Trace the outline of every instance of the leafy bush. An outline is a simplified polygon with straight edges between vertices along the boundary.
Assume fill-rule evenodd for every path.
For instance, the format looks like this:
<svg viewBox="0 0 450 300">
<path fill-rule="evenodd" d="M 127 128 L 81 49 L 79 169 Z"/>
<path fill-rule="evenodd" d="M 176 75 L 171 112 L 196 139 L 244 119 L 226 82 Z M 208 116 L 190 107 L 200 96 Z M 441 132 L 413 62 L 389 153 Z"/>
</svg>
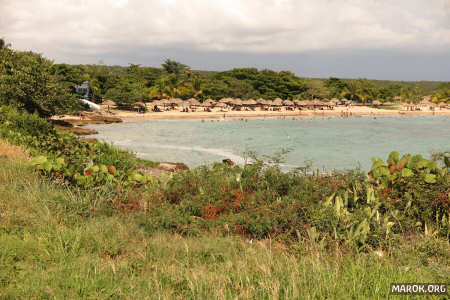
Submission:
<svg viewBox="0 0 450 300">
<path fill-rule="evenodd" d="M 392 153 L 387 165 L 379 159 L 374 159 L 374 167 L 368 176 L 357 170 L 324 174 L 302 170 L 284 173 L 275 165 L 267 165 L 258 160 L 243 167 L 215 164 L 209 167 L 205 166 L 183 173 L 177 173 L 163 180 L 158 188 L 144 197 L 148 205 L 152 221 L 161 224 L 171 224 L 163 228 L 180 233 L 191 233 L 207 228 L 227 233 L 232 232 L 245 235 L 252 238 L 273 238 L 290 243 L 300 240 L 322 241 L 325 246 L 336 242 L 347 247 L 360 250 L 367 249 L 387 248 L 399 239 L 399 234 L 419 232 L 432 235 L 447 236 L 449 231 L 448 188 L 448 174 L 445 168 L 436 168 L 433 161 L 425 160 L 419 156 L 409 156 L 405 168 L 410 168 L 413 175 L 403 176 L 401 170 L 391 173 L 389 166 L 405 162 Z M 387 189 L 391 192 L 390 196 L 384 195 Z M 400 201 L 392 201 L 392 199 L 405 199 Z M 178 222 L 171 218 L 180 218 Z M 408 195 L 413 198 L 408 201 Z"/>
<path fill-rule="evenodd" d="M 51 124 L 37 115 L 18 111 L 10 107 L 0 107 L 0 137 L 14 144 L 26 146 L 31 150 L 31 154 L 35 156 L 29 163 L 44 174 L 82 187 L 89 187 L 100 186 L 104 184 L 127 186 L 144 184 L 152 180 L 151 176 L 137 172 L 137 162 L 131 153 L 112 147 L 105 143 L 84 141 L 72 134 L 57 131 Z"/>
<path fill-rule="evenodd" d="M 75 96 L 71 94 L 69 89 L 63 86 L 57 77 L 51 74 L 52 62 L 37 54 L 30 52 L 19 52 L 5 47 L 0 49 L 0 105 L 13 105 L 18 108 L 26 110 L 31 113 L 36 112 L 42 116 L 74 112 L 80 109 L 81 107 Z"/>
<path fill-rule="evenodd" d="M 433 223 L 437 230 L 445 235 L 448 235 L 448 231 L 450 207 L 449 195 L 450 191 L 450 177 L 448 160 L 445 160 L 445 165 L 440 168 L 435 161 L 425 159 L 420 155 L 412 155 L 406 154 L 400 158 L 398 152 L 394 151 L 389 156 L 385 164 L 380 158 L 372 158 L 373 164 L 369 176 L 371 183 L 375 186 L 378 197 L 383 201 L 384 209 L 389 210 L 395 209 L 404 211 L 405 215 L 416 222 L 408 226 L 419 226 L 423 228 L 428 224 Z"/>
</svg>

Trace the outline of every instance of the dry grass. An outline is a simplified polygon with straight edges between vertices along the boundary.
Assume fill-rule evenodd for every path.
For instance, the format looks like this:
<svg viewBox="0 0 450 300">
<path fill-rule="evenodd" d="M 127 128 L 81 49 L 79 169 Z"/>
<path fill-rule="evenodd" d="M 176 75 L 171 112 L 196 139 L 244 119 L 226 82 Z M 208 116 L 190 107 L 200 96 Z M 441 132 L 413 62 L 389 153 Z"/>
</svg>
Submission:
<svg viewBox="0 0 450 300">
<path fill-rule="evenodd" d="M 0 158 L 5 158 L 9 159 L 14 160 L 14 159 L 25 160 L 29 159 L 29 155 L 20 147 L 11 145 L 5 141 L 0 139 Z"/>
</svg>

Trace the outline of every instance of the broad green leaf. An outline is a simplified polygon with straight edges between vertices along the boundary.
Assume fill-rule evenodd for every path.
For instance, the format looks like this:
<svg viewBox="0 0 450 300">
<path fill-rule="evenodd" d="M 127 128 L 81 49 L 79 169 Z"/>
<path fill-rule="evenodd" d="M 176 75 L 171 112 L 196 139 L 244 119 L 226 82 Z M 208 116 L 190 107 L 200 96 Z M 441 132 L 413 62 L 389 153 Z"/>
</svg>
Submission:
<svg viewBox="0 0 450 300">
<path fill-rule="evenodd" d="M 402 177 L 410 177 L 414 175 L 414 174 L 411 170 L 407 168 L 403 168 L 402 171 Z"/>
<path fill-rule="evenodd" d="M 436 175 L 432 174 L 426 174 L 425 177 L 424 181 L 427 183 L 432 184 L 432 183 L 436 183 Z"/>
</svg>

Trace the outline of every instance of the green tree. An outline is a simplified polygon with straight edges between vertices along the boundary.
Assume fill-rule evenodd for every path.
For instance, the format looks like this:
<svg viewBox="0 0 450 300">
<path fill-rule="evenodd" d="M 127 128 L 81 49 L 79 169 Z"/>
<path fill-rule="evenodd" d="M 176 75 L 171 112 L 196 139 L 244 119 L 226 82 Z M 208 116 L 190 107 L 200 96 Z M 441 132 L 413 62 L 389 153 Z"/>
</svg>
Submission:
<svg viewBox="0 0 450 300">
<path fill-rule="evenodd" d="M 342 93 L 346 87 L 346 83 L 342 80 L 338 78 L 334 77 L 330 77 L 330 78 L 324 80 L 324 86 L 328 88 L 330 92 L 328 96 L 330 98 L 340 97 Z"/>
<path fill-rule="evenodd" d="M 75 96 L 71 94 L 69 89 L 63 85 L 51 71 L 53 63 L 38 54 L 30 52 L 23 52 L 15 51 L 4 46 L 0 51 L 0 105 L 11 105 L 32 112 L 38 112 L 39 115 L 47 117 L 56 114 L 70 113 L 79 110 L 81 106 Z"/>
<path fill-rule="evenodd" d="M 330 94 L 330 89 L 326 86 L 322 80 L 313 79 L 309 79 L 307 83 L 307 88 L 306 93 L 303 93 L 302 96 L 304 98 L 325 98 L 329 96 Z"/>
<path fill-rule="evenodd" d="M 144 86 L 142 82 L 138 82 L 130 80 L 129 78 L 123 77 L 117 84 L 117 85 L 107 91 L 104 98 L 113 100 L 118 103 L 123 104 L 132 104 L 139 101 L 145 101 L 149 100 L 149 93 L 150 95 L 149 89 Z"/>
<path fill-rule="evenodd" d="M 163 68 L 167 73 L 172 74 L 180 75 L 186 71 L 191 69 L 186 65 L 176 61 L 168 59 L 166 59 L 164 63 L 162 65 Z"/>
<path fill-rule="evenodd" d="M 450 82 L 446 82 L 446 83 L 441 84 L 437 90 L 433 93 L 432 98 L 434 102 L 439 102 L 450 103 Z"/>
</svg>

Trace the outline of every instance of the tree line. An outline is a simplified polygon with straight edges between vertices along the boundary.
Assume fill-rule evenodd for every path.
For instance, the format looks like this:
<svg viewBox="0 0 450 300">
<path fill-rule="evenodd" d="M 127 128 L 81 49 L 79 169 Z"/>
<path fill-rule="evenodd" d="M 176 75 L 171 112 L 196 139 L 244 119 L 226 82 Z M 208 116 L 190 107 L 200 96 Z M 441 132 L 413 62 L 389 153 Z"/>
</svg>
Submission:
<svg viewBox="0 0 450 300">
<path fill-rule="evenodd" d="M 98 102 L 104 99 L 110 99 L 120 103 L 133 103 L 139 101 L 147 102 L 153 99 L 172 98 L 188 99 L 193 97 L 202 100 L 210 98 L 217 100 L 224 98 L 256 99 L 261 98 L 271 100 L 276 98 L 287 99 L 317 99 L 346 98 L 351 100 L 365 103 L 376 100 L 383 102 L 393 102 L 400 100 L 417 103 L 422 100 L 424 96 L 431 95 L 434 102 L 449 102 L 450 83 L 419 82 L 415 83 L 407 82 L 382 82 L 362 78 L 356 79 L 344 79 L 333 77 L 326 79 L 317 79 L 300 77 L 289 71 L 259 70 L 255 68 L 238 68 L 221 72 L 211 72 L 197 71 L 182 63 L 168 59 L 158 68 L 141 66 L 132 64 L 127 67 L 92 65 L 76 65 L 58 64 L 53 66 L 54 74 L 60 77 L 70 87 L 87 79 L 90 83 L 94 101 Z"/>
<path fill-rule="evenodd" d="M 288 71 L 259 70 L 255 68 L 238 68 L 221 72 L 209 72 L 193 70 L 185 64 L 169 59 L 165 60 L 161 68 L 149 67 L 132 64 L 126 67 L 119 66 L 55 64 L 41 55 L 31 52 L 14 51 L 4 40 L 0 38 L 0 105 L 13 105 L 44 116 L 75 111 L 81 108 L 77 100 L 80 96 L 76 94 L 74 86 L 89 80 L 91 100 L 98 103 L 108 99 L 125 104 L 164 98 L 179 98 L 186 99 L 194 97 L 203 100 L 209 98 L 217 100 L 223 98 L 255 99 L 260 98 L 271 100 L 276 98 L 289 99 L 319 99 L 344 98 L 365 103 L 376 100 L 383 102 L 400 100 L 418 102 L 426 95 L 430 95 L 433 102 L 450 102 L 450 81 L 431 85 L 426 83 L 396 82 L 362 79 L 344 79 L 333 77 L 325 79 L 302 78 Z"/>
</svg>

